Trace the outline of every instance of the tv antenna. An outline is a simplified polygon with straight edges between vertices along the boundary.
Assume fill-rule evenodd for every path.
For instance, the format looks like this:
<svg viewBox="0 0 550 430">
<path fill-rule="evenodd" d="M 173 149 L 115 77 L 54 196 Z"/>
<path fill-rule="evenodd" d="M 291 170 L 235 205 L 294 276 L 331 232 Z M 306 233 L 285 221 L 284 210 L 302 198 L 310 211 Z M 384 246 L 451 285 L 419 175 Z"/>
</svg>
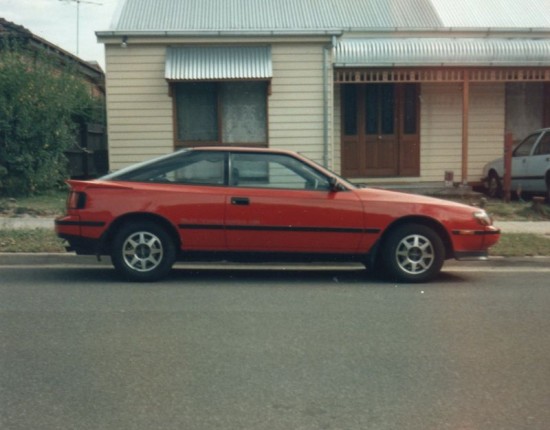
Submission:
<svg viewBox="0 0 550 430">
<path fill-rule="evenodd" d="M 77 6 L 76 11 L 76 55 L 79 56 L 79 38 L 80 18 L 80 5 L 81 3 L 97 5 L 101 6 L 103 4 L 98 2 L 86 0 L 59 0 L 59 1 L 72 3 L 76 3 Z"/>
</svg>

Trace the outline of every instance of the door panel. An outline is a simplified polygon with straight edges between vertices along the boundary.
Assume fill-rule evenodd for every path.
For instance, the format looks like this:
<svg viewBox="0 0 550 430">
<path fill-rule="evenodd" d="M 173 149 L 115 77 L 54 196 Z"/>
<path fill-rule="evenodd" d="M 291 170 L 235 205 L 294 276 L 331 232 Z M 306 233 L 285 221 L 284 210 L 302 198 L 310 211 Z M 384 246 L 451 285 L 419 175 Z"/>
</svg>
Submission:
<svg viewBox="0 0 550 430">
<path fill-rule="evenodd" d="M 226 213 L 226 229 L 227 245 L 229 250 L 248 251 L 297 252 L 335 252 L 350 253 L 356 251 L 363 235 L 363 219 L 362 206 L 353 192 L 337 192 L 247 189 L 232 188 L 233 193 L 241 199 L 248 199 L 249 204 L 245 205 L 232 204 L 229 198 Z"/>
<path fill-rule="evenodd" d="M 380 176 L 396 176 L 398 173 L 398 161 L 396 124 L 395 115 L 395 85 L 391 84 L 367 85 L 364 97 L 365 103 L 364 124 L 365 122 L 364 136 L 364 140 L 366 148 L 366 168 L 369 175 L 373 177 Z"/>
<path fill-rule="evenodd" d="M 343 85 L 341 89 L 342 109 L 342 171 L 345 176 L 356 177 L 418 176 L 420 172 L 419 117 L 419 86 L 412 84 L 372 84 Z"/>
</svg>

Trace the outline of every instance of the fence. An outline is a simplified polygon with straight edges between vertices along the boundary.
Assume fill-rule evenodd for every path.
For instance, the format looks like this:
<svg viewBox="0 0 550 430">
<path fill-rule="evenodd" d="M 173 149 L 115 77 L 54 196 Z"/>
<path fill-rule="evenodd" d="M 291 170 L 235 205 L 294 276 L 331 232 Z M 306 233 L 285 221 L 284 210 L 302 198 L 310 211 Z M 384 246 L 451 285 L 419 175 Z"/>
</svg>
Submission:
<svg viewBox="0 0 550 430">
<path fill-rule="evenodd" d="M 78 143 L 76 144 L 65 153 L 69 163 L 69 172 L 71 178 L 92 178 L 100 176 L 108 172 L 109 168 L 108 157 L 108 150 L 106 130 L 105 126 L 98 124 L 81 124 Z"/>
</svg>

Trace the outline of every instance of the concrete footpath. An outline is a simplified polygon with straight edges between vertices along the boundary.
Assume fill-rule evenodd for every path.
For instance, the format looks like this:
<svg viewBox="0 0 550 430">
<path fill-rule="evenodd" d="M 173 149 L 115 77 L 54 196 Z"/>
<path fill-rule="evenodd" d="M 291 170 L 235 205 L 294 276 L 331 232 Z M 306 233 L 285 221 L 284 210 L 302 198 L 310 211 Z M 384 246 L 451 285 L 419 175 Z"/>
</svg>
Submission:
<svg viewBox="0 0 550 430">
<path fill-rule="evenodd" d="M 54 218 L 40 217 L 0 217 L 0 229 L 34 229 L 38 228 L 47 229 L 54 229 Z"/>
<path fill-rule="evenodd" d="M 501 229 L 503 233 L 529 233 L 536 234 L 548 237 L 550 240 L 550 221 L 498 221 L 494 224 Z M 0 229 L 33 229 L 37 228 L 50 229 L 54 229 L 54 218 L 36 217 L 0 217 Z"/>
</svg>

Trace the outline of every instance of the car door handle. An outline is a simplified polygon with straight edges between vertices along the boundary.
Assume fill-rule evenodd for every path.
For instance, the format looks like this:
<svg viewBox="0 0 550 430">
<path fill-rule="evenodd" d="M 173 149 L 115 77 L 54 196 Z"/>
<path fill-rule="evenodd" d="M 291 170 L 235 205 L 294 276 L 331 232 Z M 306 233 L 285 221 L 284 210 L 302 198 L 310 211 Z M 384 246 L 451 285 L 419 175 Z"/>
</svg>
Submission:
<svg viewBox="0 0 550 430">
<path fill-rule="evenodd" d="M 250 201 L 249 202 L 249 198 L 243 197 L 232 197 L 231 200 L 231 204 L 234 205 L 249 205 Z"/>
</svg>

